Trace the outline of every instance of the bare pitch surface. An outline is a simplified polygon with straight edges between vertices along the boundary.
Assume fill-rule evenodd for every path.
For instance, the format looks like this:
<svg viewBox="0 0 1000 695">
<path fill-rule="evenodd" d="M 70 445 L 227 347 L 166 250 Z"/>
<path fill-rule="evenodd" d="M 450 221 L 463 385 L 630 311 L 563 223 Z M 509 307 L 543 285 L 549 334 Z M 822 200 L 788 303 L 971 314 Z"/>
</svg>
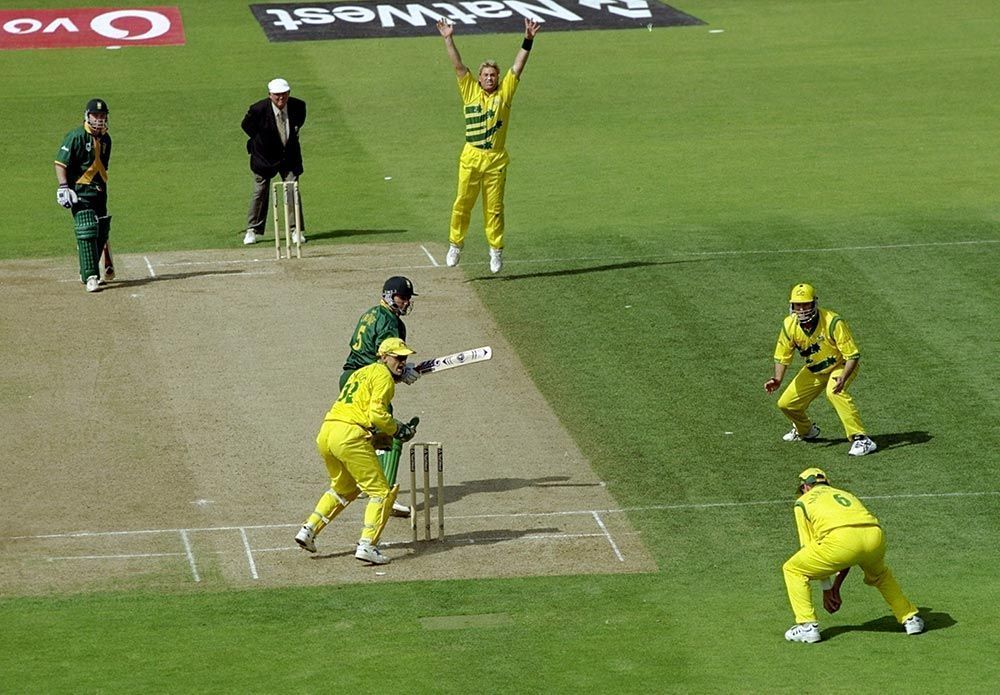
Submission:
<svg viewBox="0 0 1000 695">
<path fill-rule="evenodd" d="M 6 379 L 0 410 L 6 433 L 1 458 L 6 481 L 0 494 L 0 594 L 99 590 L 128 586 L 287 584 L 649 571 L 656 567 L 630 524 L 529 378 L 461 273 L 444 268 L 419 246 L 309 248 L 304 259 L 275 262 L 267 244 L 233 251 L 150 254 L 115 258 L 119 280 L 97 295 L 86 294 L 69 259 L 6 262 L 0 269 Z M 313 441 L 323 416 L 336 397 L 338 380 L 357 317 L 376 301 L 386 276 L 409 275 L 419 295 L 414 313 L 405 320 L 419 359 L 492 344 L 493 361 L 426 376 L 413 386 L 399 385 L 394 403 L 398 417 L 421 416 L 418 439 L 445 443 L 446 542 L 412 542 L 408 520 L 392 518 L 382 540 L 393 564 L 375 569 L 352 559 L 364 504 L 355 503 L 319 537 L 316 557 L 297 549 L 291 538 L 328 483 Z M 398 480 L 407 489 L 406 456 Z"/>
</svg>

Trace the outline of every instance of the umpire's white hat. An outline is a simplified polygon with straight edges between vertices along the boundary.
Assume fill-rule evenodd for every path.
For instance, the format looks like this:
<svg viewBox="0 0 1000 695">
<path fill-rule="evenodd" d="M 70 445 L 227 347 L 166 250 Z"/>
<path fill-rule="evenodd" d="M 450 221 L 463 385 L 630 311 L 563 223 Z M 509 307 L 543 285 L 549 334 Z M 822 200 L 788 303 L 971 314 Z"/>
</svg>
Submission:
<svg viewBox="0 0 1000 695">
<path fill-rule="evenodd" d="M 290 85 L 284 78 L 275 78 L 268 83 L 268 93 L 281 94 L 290 92 Z"/>
</svg>

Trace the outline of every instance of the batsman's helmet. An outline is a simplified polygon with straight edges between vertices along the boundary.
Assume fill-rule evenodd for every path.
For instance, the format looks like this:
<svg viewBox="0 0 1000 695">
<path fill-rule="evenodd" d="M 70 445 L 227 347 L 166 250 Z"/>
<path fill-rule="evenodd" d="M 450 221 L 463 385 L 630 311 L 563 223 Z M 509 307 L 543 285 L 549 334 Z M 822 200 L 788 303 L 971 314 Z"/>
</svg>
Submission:
<svg viewBox="0 0 1000 695">
<path fill-rule="evenodd" d="M 798 477 L 798 491 L 801 492 L 802 485 L 811 485 L 824 484 L 829 485 L 829 481 L 825 472 L 821 468 L 812 467 L 801 472 Z"/>
<path fill-rule="evenodd" d="M 84 117 L 84 121 L 89 125 L 91 129 L 99 133 L 106 131 L 108 124 L 108 116 L 109 112 L 106 101 L 96 98 L 88 101 L 85 108 Z"/>
<path fill-rule="evenodd" d="M 85 113 L 108 114 L 109 112 L 106 101 L 96 98 L 88 101 L 85 109 Z"/>
<path fill-rule="evenodd" d="M 405 315 L 409 313 L 412 308 L 412 298 L 418 294 L 413 290 L 412 282 L 408 278 L 401 276 L 392 276 L 384 284 L 382 290 L 382 298 L 389 307 L 395 312 L 400 315 Z M 395 303 L 393 299 L 396 295 L 400 297 L 408 303 L 400 309 Z"/>
<path fill-rule="evenodd" d="M 382 341 L 378 348 L 378 356 L 389 355 L 403 357 L 410 355 L 415 354 L 415 351 L 408 347 L 403 340 L 397 337 L 390 337 Z"/>
<path fill-rule="evenodd" d="M 792 288 L 789 300 L 789 313 L 796 316 L 800 323 L 809 323 L 817 317 L 818 313 L 818 300 L 815 290 L 811 285 L 804 283 L 799 283 Z M 811 304 L 807 308 L 795 310 L 794 304 Z"/>
</svg>

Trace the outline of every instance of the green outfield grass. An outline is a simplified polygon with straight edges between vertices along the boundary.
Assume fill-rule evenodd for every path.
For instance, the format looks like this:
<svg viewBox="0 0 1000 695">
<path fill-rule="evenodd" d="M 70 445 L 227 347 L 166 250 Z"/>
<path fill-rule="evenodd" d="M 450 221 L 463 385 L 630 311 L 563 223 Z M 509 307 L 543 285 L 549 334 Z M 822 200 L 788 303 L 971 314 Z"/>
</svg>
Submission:
<svg viewBox="0 0 1000 695">
<path fill-rule="evenodd" d="M 1000 523 L 996 297 L 1000 243 L 997 9 L 995 2 L 683 0 L 675 6 L 710 23 L 703 27 L 540 34 L 519 90 L 513 115 L 504 274 L 488 278 L 478 208 L 461 265 L 537 383 L 641 534 L 661 568 L 653 574 L 219 592 L 123 593 L 44 598 L 0 597 L 0 692 L 294 692 L 383 690 L 417 692 L 992 692 L 1000 679 L 995 539 Z M 90 96 L 108 99 L 115 142 L 111 199 L 117 252 L 236 247 L 250 190 L 239 120 L 269 78 L 282 73 L 309 104 L 303 187 L 313 244 L 445 242 L 461 128 L 453 78 L 439 38 L 267 44 L 244 3 L 180 1 L 188 40 L 186 47 L 5 52 L 6 115 L 18 128 L 4 149 L 17 171 L 7 179 L 0 258 L 74 257 L 71 228 L 55 201 L 51 157 Z M 791 622 L 779 566 L 795 545 L 791 506 L 795 473 L 814 464 L 870 502 L 889 533 L 889 560 L 904 588 L 928 618 L 928 634 L 905 639 L 875 592 L 851 575 L 845 608 L 823 624 L 825 643 L 789 646 L 781 636 Z M 865 355 L 853 393 L 882 452 L 852 461 L 834 412 L 822 399 L 812 409 L 829 441 L 810 446 L 781 443 L 787 424 L 762 389 L 791 284 L 813 282 L 825 304 L 846 316 Z M 509 66 L 517 36 L 457 36 L 467 64 L 492 55 Z M 492 615 L 483 626 L 430 630 L 423 617 Z"/>
</svg>

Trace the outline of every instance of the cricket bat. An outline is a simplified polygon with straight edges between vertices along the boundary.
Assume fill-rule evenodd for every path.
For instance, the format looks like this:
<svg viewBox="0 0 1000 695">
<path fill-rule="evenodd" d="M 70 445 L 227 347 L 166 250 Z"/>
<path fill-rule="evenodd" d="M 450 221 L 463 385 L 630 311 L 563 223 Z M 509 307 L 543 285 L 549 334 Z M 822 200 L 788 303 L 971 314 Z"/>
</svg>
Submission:
<svg viewBox="0 0 1000 695">
<path fill-rule="evenodd" d="M 421 374 L 426 374 L 484 361 L 490 360 L 492 356 L 492 349 L 489 345 L 423 361 L 415 365 L 414 369 Z"/>
</svg>

